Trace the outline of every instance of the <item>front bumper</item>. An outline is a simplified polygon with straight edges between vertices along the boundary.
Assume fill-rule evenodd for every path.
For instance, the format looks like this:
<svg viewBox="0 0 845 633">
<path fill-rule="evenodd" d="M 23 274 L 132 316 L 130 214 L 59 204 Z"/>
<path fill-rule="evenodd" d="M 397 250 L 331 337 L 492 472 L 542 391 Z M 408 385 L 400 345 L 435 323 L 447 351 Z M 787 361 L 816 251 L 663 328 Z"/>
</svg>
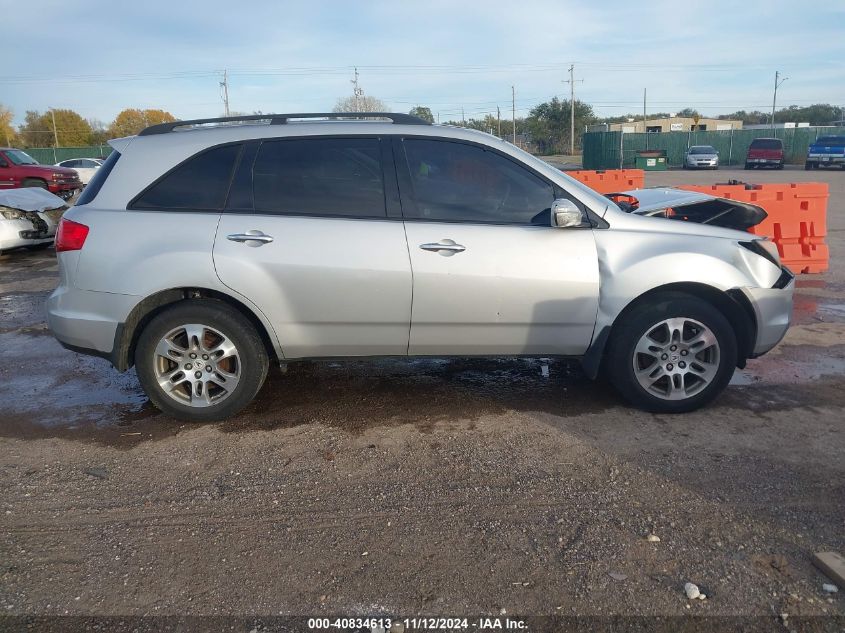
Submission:
<svg viewBox="0 0 845 633">
<path fill-rule="evenodd" d="M 774 348 L 783 338 L 787 331 L 791 322 L 793 307 L 793 296 L 795 284 L 795 278 L 788 269 L 784 268 L 784 272 L 774 288 L 742 288 L 742 291 L 748 300 L 754 311 L 757 325 L 756 340 L 751 354 L 752 358 L 762 355 Z"/>
<path fill-rule="evenodd" d="M 76 192 L 81 190 L 83 186 L 80 180 L 73 181 L 63 181 L 57 182 L 53 181 L 48 183 L 48 191 L 60 197 L 65 200 L 72 198 L 76 193 Z"/>
<path fill-rule="evenodd" d="M 47 225 L 47 230 L 38 230 L 31 220 L 25 219 L 16 219 L 12 220 L 0 218 L 0 251 L 8 250 L 48 243 L 53 241 L 55 229 L 51 230 L 49 225 Z"/>
<path fill-rule="evenodd" d="M 687 161 L 686 165 L 690 168 L 714 168 L 719 166 L 718 160 L 705 160 L 699 161 Z"/>
</svg>

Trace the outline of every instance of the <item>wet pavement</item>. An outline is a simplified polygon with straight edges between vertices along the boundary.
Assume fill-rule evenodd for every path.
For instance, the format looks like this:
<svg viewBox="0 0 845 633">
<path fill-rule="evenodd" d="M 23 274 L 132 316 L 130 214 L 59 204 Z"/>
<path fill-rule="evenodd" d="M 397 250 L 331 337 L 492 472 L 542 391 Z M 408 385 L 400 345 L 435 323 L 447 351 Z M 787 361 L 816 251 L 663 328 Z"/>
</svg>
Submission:
<svg viewBox="0 0 845 633">
<path fill-rule="evenodd" d="M 629 408 L 606 383 L 587 381 L 577 364 L 551 359 L 436 359 L 295 363 L 285 373 L 274 368 L 256 401 L 238 418 L 219 424 L 185 425 L 160 416 L 143 395 L 133 370 L 118 374 L 106 361 L 65 351 L 49 334 L 42 310 L 58 274 L 53 252 L 21 252 L 0 256 L 0 485 L 5 491 L 0 517 L 0 609 L 10 613 L 253 612 L 365 611 L 378 605 L 436 614 L 503 608 L 546 613 L 686 613 L 686 600 L 676 599 L 682 578 L 706 577 L 718 599 L 696 609 L 719 614 L 842 613 L 843 601 L 817 592 L 823 579 L 809 564 L 809 554 L 819 548 L 845 551 L 845 432 L 845 174 L 820 172 L 721 172 L 648 174 L 647 185 L 723 182 L 732 177 L 758 182 L 825 180 L 831 183 L 829 218 L 830 272 L 798 277 L 793 328 L 777 349 L 737 372 L 725 393 L 708 409 L 682 416 L 656 416 Z M 640 543 L 644 533 L 660 528 L 665 544 L 657 554 Z M 89 557 L 102 567 L 71 570 L 64 561 Z M 608 585 L 607 570 L 627 569 L 627 582 Z M 786 557 L 789 575 L 768 565 L 766 556 Z M 104 482 L 83 474 L 93 467 L 107 473 Z M 400 589 L 385 577 L 392 572 L 406 584 Z M 517 594 L 512 582 L 531 579 Z M 253 573 L 267 581 L 258 588 Z"/>
</svg>

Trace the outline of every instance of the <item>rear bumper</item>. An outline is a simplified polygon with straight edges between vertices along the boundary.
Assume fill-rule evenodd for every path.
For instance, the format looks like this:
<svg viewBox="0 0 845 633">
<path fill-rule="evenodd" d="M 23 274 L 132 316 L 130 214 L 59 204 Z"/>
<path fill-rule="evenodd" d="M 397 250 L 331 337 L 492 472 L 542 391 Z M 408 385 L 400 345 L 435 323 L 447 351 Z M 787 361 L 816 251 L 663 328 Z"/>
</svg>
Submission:
<svg viewBox="0 0 845 633">
<path fill-rule="evenodd" d="M 844 156 L 811 155 L 807 157 L 806 162 L 811 163 L 823 165 L 831 164 L 838 165 L 845 164 L 845 156 Z"/>
<path fill-rule="evenodd" d="M 783 159 L 756 158 L 747 158 L 745 163 L 752 165 L 779 165 L 783 163 Z"/>
<path fill-rule="evenodd" d="M 793 298 L 795 279 L 788 270 L 784 269 L 790 275 L 787 284 L 780 288 L 743 288 L 742 290 L 753 309 L 755 314 L 757 327 L 756 339 L 751 356 L 753 358 L 764 354 L 772 349 L 782 340 L 790 325 L 793 307 Z"/>
<path fill-rule="evenodd" d="M 116 336 L 127 316 L 140 298 L 135 296 L 81 290 L 60 285 L 49 297 L 47 303 L 47 317 L 48 325 L 54 336 L 63 346 L 81 353 L 107 358 L 114 363 L 113 359 Z"/>
</svg>

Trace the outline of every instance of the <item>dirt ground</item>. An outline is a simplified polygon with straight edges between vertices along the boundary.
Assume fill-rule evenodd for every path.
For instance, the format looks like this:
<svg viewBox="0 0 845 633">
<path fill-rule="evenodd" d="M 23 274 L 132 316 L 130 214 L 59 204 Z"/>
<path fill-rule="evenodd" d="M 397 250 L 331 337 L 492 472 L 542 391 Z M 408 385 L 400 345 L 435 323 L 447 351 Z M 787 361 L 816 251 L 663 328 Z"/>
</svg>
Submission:
<svg viewBox="0 0 845 633">
<path fill-rule="evenodd" d="M 833 267 L 823 275 L 801 275 L 797 285 L 795 324 L 779 348 L 736 373 L 732 384 L 714 405 L 695 413 L 671 417 L 632 410 L 605 384 L 587 382 L 578 366 L 557 361 L 468 359 L 298 364 L 271 374 L 256 403 L 234 421 L 186 426 L 158 415 L 145 399 L 133 371 L 120 375 L 103 360 L 65 352 L 47 332 L 42 305 L 58 279 L 53 252 L 8 254 L 0 264 L 0 614 L 23 615 L 297 614 L 302 615 L 465 615 L 474 614 L 767 616 L 774 627 L 788 616 L 845 615 L 845 587 L 830 596 L 821 589 L 826 580 L 810 563 L 812 552 L 845 549 L 845 172 L 748 171 L 649 173 L 646 184 L 711 183 L 736 178 L 757 182 L 821 180 L 830 182 L 829 233 Z M 682 590 L 687 581 L 697 583 L 708 599 L 689 601 Z"/>
</svg>

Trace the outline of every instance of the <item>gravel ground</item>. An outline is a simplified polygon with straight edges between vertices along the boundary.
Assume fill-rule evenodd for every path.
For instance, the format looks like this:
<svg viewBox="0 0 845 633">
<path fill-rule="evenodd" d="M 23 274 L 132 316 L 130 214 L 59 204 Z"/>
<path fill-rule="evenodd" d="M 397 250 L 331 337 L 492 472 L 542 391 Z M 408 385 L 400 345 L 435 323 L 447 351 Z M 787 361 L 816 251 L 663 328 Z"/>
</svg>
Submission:
<svg viewBox="0 0 845 633">
<path fill-rule="evenodd" d="M 631 410 L 604 384 L 587 382 L 577 366 L 558 361 L 469 359 L 295 364 L 272 372 L 256 403 L 237 419 L 221 424 L 182 425 L 157 414 L 142 394 L 133 371 L 120 375 L 103 360 L 66 352 L 51 338 L 44 322 L 43 303 L 57 279 L 53 253 L 14 253 L 0 258 L 0 560 L 0 612 L 9 615 L 270 615 L 489 614 L 631 616 L 757 616 L 766 626 L 781 627 L 779 616 L 845 615 L 844 591 L 828 596 L 809 556 L 819 550 L 845 551 L 845 436 L 842 412 L 845 401 L 845 172 L 671 172 L 648 174 L 647 184 L 708 183 L 737 178 L 759 182 L 824 180 L 830 183 L 829 234 L 833 265 L 828 273 L 799 278 L 794 326 L 779 349 L 736 373 L 732 384 L 715 404 L 699 412 L 673 417 Z M 708 599 L 689 601 L 682 588 L 687 581 L 697 583 Z M 843 620 L 820 620 L 822 628 L 844 626 Z"/>
</svg>

